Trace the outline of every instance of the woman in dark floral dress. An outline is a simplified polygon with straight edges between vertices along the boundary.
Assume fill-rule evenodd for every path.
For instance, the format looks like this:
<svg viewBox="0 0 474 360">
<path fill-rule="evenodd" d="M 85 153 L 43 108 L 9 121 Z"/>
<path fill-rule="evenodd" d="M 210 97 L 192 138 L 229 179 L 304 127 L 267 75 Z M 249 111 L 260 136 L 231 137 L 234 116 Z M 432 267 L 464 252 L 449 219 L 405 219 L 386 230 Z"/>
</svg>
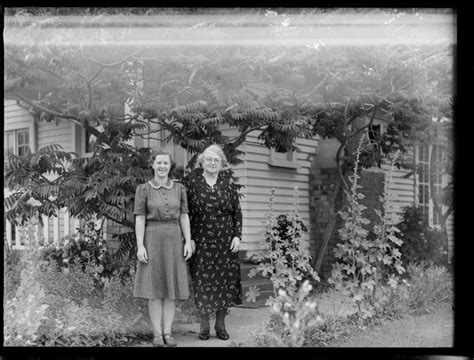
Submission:
<svg viewBox="0 0 474 360">
<path fill-rule="evenodd" d="M 230 177 L 221 172 L 226 160 L 222 149 L 216 145 L 211 145 L 197 158 L 202 167 L 192 171 L 183 181 L 186 186 L 192 238 L 195 242 L 195 252 L 190 262 L 190 271 L 193 283 L 195 303 L 201 315 L 201 326 L 199 338 L 205 340 L 210 338 L 209 314 L 216 313 L 215 329 L 217 337 L 225 341 L 230 337 L 226 331 L 224 321 L 227 309 L 231 306 L 242 303 L 239 254 L 242 225 L 242 214 L 237 189 Z"/>
</svg>

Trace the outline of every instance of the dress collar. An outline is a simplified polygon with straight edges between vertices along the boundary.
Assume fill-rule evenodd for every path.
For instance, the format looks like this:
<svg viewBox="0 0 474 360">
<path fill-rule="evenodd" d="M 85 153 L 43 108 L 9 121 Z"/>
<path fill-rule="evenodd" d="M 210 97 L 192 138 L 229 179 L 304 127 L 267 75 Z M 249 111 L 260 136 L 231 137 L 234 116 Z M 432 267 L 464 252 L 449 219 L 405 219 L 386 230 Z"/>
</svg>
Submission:
<svg viewBox="0 0 474 360">
<path fill-rule="evenodd" d="M 148 182 L 152 188 L 157 189 L 164 188 L 169 190 L 170 189 L 173 187 L 174 181 L 170 179 L 169 179 L 167 184 L 165 185 L 158 185 L 158 186 L 153 184 L 151 179 L 149 182 L 148 180 Z"/>
</svg>

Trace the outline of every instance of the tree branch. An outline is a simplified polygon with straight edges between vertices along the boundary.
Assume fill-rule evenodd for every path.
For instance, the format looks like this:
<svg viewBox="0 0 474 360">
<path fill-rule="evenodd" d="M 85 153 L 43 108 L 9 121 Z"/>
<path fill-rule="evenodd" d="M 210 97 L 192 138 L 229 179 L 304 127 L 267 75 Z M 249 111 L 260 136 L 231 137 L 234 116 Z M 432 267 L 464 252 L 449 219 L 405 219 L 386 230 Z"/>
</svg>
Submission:
<svg viewBox="0 0 474 360">
<path fill-rule="evenodd" d="M 99 65 L 99 69 L 92 76 L 87 79 L 86 84 L 88 92 L 88 104 L 87 108 L 90 110 L 92 107 L 92 82 L 99 76 L 102 71 L 106 68 L 114 67 L 122 64 L 129 59 L 137 55 L 143 51 L 139 50 L 114 63 L 105 63 L 107 64 L 102 63 L 97 60 L 88 57 L 89 60 L 94 63 Z"/>
<path fill-rule="evenodd" d="M 348 190 L 348 186 L 345 180 L 342 168 L 342 163 L 341 154 L 342 152 L 345 148 L 347 144 L 347 139 L 345 142 L 341 144 L 337 151 L 336 156 L 336 164 L 338 176 L 344 190 Z"/>
<path fill-rule="evenodd" d="M 317 90 L 322 86 L 323 86 L 329 76 L 330 73 L 327 73 L 324 77 L 309 93 L 306 97 L 300 104 L 299 107 L 302 107 L 313 93 Z"/>
<path fill-rule="evenodd" d="M 356 131 L 352 134 L 351 133 L 350 138 L 354 138 L 355 137 L 366 129 L 372 126 L 373 122 L 375 118 L 376 111 L 378 110 L 379 104 L 376 104 L 372 110 L 373 110 L 371 118 L 369 121 L 369 123 L 363 126 Z"/>
<path fill-rule="evenodd" d="M 75 123 L 79 125 L 84 126 L 83 125 L 76 116 L 70 114 L 60 113 L 59 113 L 55 111 L 44 107 L 38 104 L 34 101 L 29 99 L 22 95 L 15 92 L 14 97 L 15 97 L 19 100 L 36 109 L 40 111 L 48 114 L 55 117 L 73 121 Z M 23 106 L 20 104 L 24 109 L 28 110 L 30 109 L 25 106 Z"/>
<path fill-rule="evenodd" d="M 81 122 L 78 117 L 70 114 L 64 113 L 60 113 L 56 111 L 46 108 L 38 104 L 34 101 L 27 98 L 20 94 L 16 93 L 14 95 L 18 100 L 22 101 L 31 107 L 32 107 L 53 117 L 62 119 L 69 120 L 91 132 L 96 137 L 100 135 L 99 131 L 86 123 Z M 30 109 L 20 104 L 19 105 L 28 111 Z"/>
<path fill-rule="evenodd" d="M 242 131 L 240 135 L 229 141 L 231 143 L 235 146 L 233 147 L 237 147 L 243 143 L 246 139 L 247 135 L 254 131 L 260 130 L 264 130 L 266 126 L 258 126 L 256 127 L 252 127 L 244 131 Z"/>
</svg>

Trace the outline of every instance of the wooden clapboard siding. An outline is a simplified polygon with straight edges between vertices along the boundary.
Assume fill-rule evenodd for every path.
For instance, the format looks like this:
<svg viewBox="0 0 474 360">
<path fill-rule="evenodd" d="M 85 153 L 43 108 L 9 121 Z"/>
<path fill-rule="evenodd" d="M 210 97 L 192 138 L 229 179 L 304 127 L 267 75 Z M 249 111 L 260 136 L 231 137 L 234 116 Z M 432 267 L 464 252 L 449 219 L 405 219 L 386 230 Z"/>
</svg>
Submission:
<svg viewBox="0 0 474 360">
<path fill-rule="evenodd" d="M 36 146 L 35 125 L 33 117 L 27 110 L 19 106 L 15 100 L 7 99 L 4 98 L 4 133 L 10 131 L 21 129 L 29 129 L 29 135 L 30 147 L 32 151 L 36 151 Z M 6 219 L 6 237 L 7 243 L 17 249 L 23 248 L 19 236 L 18 229 L 16 232 L 16 241 L 14 244 L 12 233 L 14 231 L 10 222 Z M 4 188 L 4 197 L 9 196 L 10 192 L 8 189 Z"/>
<path fill-rule="evenodd" d="M 57 124 L 53 122 L 48 123 L 43 121 L 39 122 L 37 126 L 37 130 L 38 148 L 50 145 L 57 144 L 61 146 L 64 151 L 77 151 L 76 146 L 76 131 L 72 122 L 64 120 L 60 120 Z M 62 210 L 58 212 L 58 217 L 50 217 L 48 220 L 48 241 L 55 242 L 61 240 L 68 231 L 64 228 L 65 224 L 64 217 L 68 215 Z M 68 233 L 72 233 L 70 227 Z M 69 220 L 69 227 L 72 222 Z"/>
<path fill-rule="evenodd" d="M 48 123 L 43 121 L 35 123 L 33 116 L 26 110 L 18 105 L 15 100 L 4 99 L 4 132 L 19 129 L 29 128 L 30 147 L 33 152 L 44 146 L 55 144 L 61 145 L 65 151 L 75 151 L 75 141 L 73 127 L 71 122 L 64 120 L 59 121 L 57 125 L 55 122 Z M 38 230 L 45 242 L 52 242 L 61 239 L 65 233 L 65 213 L 62 209 L 56 217 L 52 217 L 48 219 L 44 218 L 45 224 L 44 228 Z M 71 220 L 69 223 L 69 231 L 71 234 Z"/>
<path fill-rule="evenodd" d="M 4 132 L 12 130 L 24 128 L 28 128 L 31 124 L 33 120 L 33 116 L 25 109 L 17 105 L 16 101 L 12 100 L 4 99 Z"/>
<path fill-rule="evenodd" d="M 8 99 L 4 99 L 4 132 L 10 131 L 18 129 L 29 129 L 29 135 L 30 147 L 33 152 L 36 151 L 37 147 L 36 126 L 32 115 L 25 109 L 21 107 L 17 104 L 15 100 Z"/>
<path fill-rule="evenodd" d="M 261 249 L 269 209 L 270 193 L 271 189 L 275 188 L 273 211 L 273 215 L 288 213 L 293 209 L 294 195 L 294 187 L 298 186 L 298 208 L 299 214 L 304 222 L 309 227 L 309 177 L 312 158 L 317 146 L 317 140 L 298 139 L 297 144 L 301 151 L 295 155 L 298 166 L 296 169 L 273 166 L 269 165 L 270 156 L 270 150 L 263 146 L 257 139 L 258 134 L 253 133 L 247 137 L 247 141 L 238 148 L 246 153 L 243 159 L 245 163 L 235 168 L 235 173 L 239 178 L 239 182 L 246 187 L 241 191 L 244 196 L 241 200 L 243 215 L 243 224 L 242 249 L 249 251 L 257 251 Z"/>
<path fill-rule="evenodd" d="M 61 145 L 64 151 L 77 151 L 74 147 L 75 141 L 72 140 L 74 132 L 73 129 L 73 123 L 69 121 L 64 120 L 60 120 L 57 125 L 55 122 L 39 122 L 37 127 L 38 133 L 38 146 L 39 148 L 50 145 L 56 144 Z"/>
</svg>

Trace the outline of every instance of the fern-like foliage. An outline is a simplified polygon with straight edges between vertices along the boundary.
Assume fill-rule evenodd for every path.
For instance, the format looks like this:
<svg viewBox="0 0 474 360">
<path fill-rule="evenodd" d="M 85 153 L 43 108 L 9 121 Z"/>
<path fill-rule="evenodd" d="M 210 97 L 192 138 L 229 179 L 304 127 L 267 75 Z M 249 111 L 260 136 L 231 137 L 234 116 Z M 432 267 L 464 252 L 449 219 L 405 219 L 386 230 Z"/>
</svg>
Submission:
<svg viewBox="0 0 474 360">
<path fill-rule="evenodd" d="M 58 209 L 66 207 L 71 216 L 87 220 L 93 217 L 110 219 L 126 226 L 133 227 L 133 217 L 132 212 L 135 190 L 138 184 L 145 182 L 153 175 L 149 165 L 150 149 L 137 149 L 128 143 L 134 132 L 144 125 L 114 121 L 104 124 L 103 130 L 95 142 L 92 157 L 80 158 L 76 154 L 64 152 L 58 144 L 42 148 L 35 153 L 28 153 L 24 156 L 8 155 L 8 163 L 5 175 L 5 185 L 14 191 L 5 201 L 7 219 L 15 223 L 23 223 L 36 214 L 56 217 Z"/>
<path fill-rule="evenodd" d="M 294 141 L 298 138 L 334 138 L 344 145 L 358 130 L 354 122 L 370 115 L 370 110 L 377 106 L 397 123 L 386 136 L 377 140 L 377 146 L 362 153 L 361 166 L 372 166 L 380 160 L 380 153 L 404 149 L 405 132 L 415 139 L 426 133 L 420 122 L 436 109 L 448 114 L 450 97 L 445 84 L 450 82 L 449 66 L 439 57 L 433 60 L 423 54 L 432 50 L 405 48 L 330 49 L 322 48 L 270 48 L 260 49 L 242 48 L 170 49 L 153 57 L 135 55 L 128 49 L 98 49 L 75 47 L 62 47 L 53 42 L 40 47 L 34 44 L 5 46 L 5 96 L 16 100 L 33 114 L 36 120 L 51 122 L 65 119 L 81 125 L 96 136 L 91 158 L 82 158 L 56 148 L 44 149 L 22 157 L 8 156 L 9 163 L 4 184 L 12 190 L 12 196 L 5 201 L 8 218 L 26 220 L 33 209 L 51 217 L 61 207 L 67 207 L 71 215 L 87 219 L 93 215 L 108 218 L 127 226 L 133 226 L 132 204 L 135 188 L 153 175 L 148 163 L 151 149 L 137 149 L 130 144 L 135 136 L 146 136 L 152 122 L 167 132 L 165 140 L 183 148 L 191 155 L 186 171 L 195 168 L 197 155 L 213 142 L 221 145 L 231 166 L 240 165 L 245 154 L 238 148 L 253 134 L 263 146 L 281 151 L 299 151 Z M 39 24 L 24 13 L 27 32 L 33 33 Z M 131 114 L 123 114 L 123 103 L 127 100 L 131 107 Z M 26 203 L 32 198 L 43 204 L 37 208 Z M 351 153 L 346 151 L 344 159 L 351 165 Z M 67 37 L 69 29 L 64 29 L 62 36 Z"/>
</svg>

